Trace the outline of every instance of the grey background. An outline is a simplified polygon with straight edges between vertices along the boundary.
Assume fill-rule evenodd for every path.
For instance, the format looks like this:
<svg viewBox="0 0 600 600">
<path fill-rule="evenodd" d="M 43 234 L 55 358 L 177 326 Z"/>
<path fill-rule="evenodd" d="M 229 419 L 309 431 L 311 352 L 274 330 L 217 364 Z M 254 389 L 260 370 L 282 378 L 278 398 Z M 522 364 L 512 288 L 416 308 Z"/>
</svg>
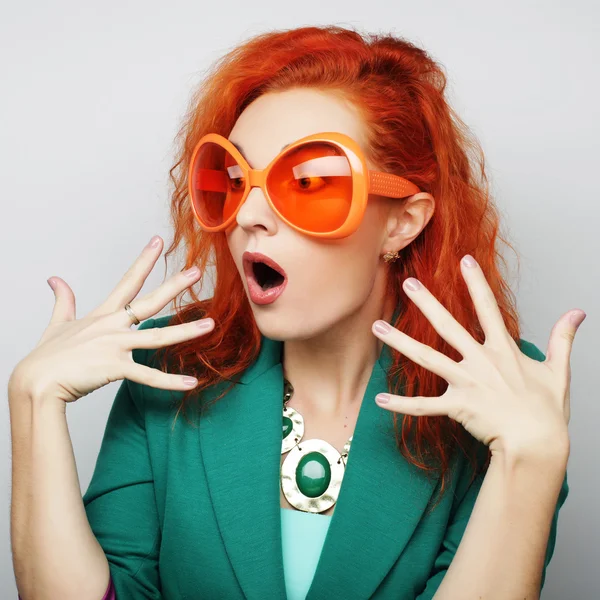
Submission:
<svg viewBox="0 0 600 600">
<path fill-rule="evenodd" d="M 296 5 L 273 0 L 245 3 L 117 1 L 90 2 L 37 2 L 3 3 L 0 30 L 1 91 L 0 98 L 1 239 L 3 327 L 0 378 L 6 382 L 15 364 L 33 348 L 49 321 L 54 299 L 45 279 L 56 274 L 66 280 L 75 292 L 79 318 L 103 300 L 154 233 L 170 242 L 168 169 L 172 164 L 172 141 L 192 91 L 209 64 L 238 42 L 263 30 L 313 24 L 351 25 L 370 32 L 392 31 L 423 46 L 447 68 L 450 101 L 483 143 L 493 190 L 510 236 L 523 261 L 519 279 L 513 268 L 512 286 L 517 295 L 524 336 L 545 351 L 551 327 L 566 310 L 582 307 L 589 315 L 577 334 L 572 354 L 571 456 L 568 469 L 571 491 L 560 517 L 557 546 L 542 596 L 545 600 L 598 598 L 596 580 L 600 554 L 600 521 L 596 508 L 599 490 L 597 428 L 600 413 L 593 369 L 597 360 L 593 340 L 598 338 L 598 171 L 598 37 L 599 8 L 593 2 L 409 2 L 396 0 L 342 1 L 303 0 Z M 87 489 L 117 384 L 113 383 L 67 408 L 82 490 Z M 3 492 L 0 496 L 0 596 L 17 598 L 8 539 L 11 466 L 8 407 L 0 414 L 5 452 L 0 471 Z M 162 257 L 141 293 L 156 288 L 164 278 Z M 512 252 L 505 257 L 514 266 Z"/>
</svg>

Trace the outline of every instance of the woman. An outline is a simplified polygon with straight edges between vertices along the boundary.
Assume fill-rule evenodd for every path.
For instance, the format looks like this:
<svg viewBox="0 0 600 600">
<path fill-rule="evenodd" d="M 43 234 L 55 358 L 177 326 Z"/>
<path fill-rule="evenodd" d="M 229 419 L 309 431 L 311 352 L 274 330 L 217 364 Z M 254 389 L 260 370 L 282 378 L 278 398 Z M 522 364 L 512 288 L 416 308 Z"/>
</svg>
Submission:
<svg viewBox="0 0 600 600">
<path fill-rule="evenodd" d="M 570 341 L 586 313 L 567 311 L 552 330 L 547 357 L 534 345 L 520 338 L 517 310 L 498 266 L 499 220 L 487 188 L 481 151 L 444 98 L 443 70 L 423 50 L 393 36 L 365 36 L 333 25 L 264 33 L 235 48 L 216 65 L 194 98 L 181 132 L 181 153 L 172 172 L 174 239 L 166 257 L 184 242 L 186 269 L 143 298 L 135 298 L 162 250 L 162 239 L 154 238 L 106 301 L 85 318 L 75 321 L 74 294 L 62 279 L 52 278 L 56 301 L 51 323 L 35 350 L 16 367 L 9 386 L 15 469 L 13 501 L 13 549 L 18 586 L 25 599 L 42 588 L 53 597 L 102 598 L 335 598 L 426 599 L 538 597 L 555 544 L 558 513 L 567 496 Z M 118 378 L 123 379 L 110 414 L 93 478 L 82 502 L 65 421 L 65 405 Z M 212 298 L 201 300 L 191 288 L 214 265 L 216 276 Z M 193 303 L 175 304 L 175 316 L 151 318 L 189 288 Z M 387 403 L 373 401 L 380 392 L 390 392 Z M 36 476 L 31 498 L 28 478 Z"/>
</svg>

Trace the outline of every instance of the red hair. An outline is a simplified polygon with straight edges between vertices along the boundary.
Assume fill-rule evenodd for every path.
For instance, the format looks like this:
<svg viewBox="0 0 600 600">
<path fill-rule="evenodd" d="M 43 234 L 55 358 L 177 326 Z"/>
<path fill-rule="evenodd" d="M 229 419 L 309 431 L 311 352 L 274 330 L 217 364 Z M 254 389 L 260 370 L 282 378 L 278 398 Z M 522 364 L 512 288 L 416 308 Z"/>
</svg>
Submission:
<svg viewBox="0 0 600 600">
<path fill-rule="evenodd" d="M 311 26 L 260 34 L 237 46 L 215 63 L 193 97 L 178 136 L 177 162 L 169 172 L 174 185 L 171 207 L 174 239 L 164 256 L 165 260 L 184 241 L 186 269 L 197 264 L 202 272 L 201 286 L 209 267 L 215 267 L 214 297 L 202 301 L 191 287 L 174 299 L 175 314 L 169 324 L 178 324 L 209 316 L 215 320 L 215 330 L 199 338 L 160 349 L 162 369 L 197 376 L 198 387 L 184 394 L 179 411 L 202 389 L 233 378 L 248 368 L 259 354 L 261 338 L 240 276 L 231 256 L 224 233 L 205 233 L 196 225 L 186 188 L 188 167 L 195 144 L 205 134 L 213 131 L 226 137 L 244 108 L 261 94 L 302 86 L 344 94 L 358 108 L 368 130 L 369 147 L 363 151 L 381 170 L 403 176 L 434 196 L 436 203 L 434 214 L 420 235 L 400 252 L 400 258 L 390 266 L 387 291 L 401 309 L 393 326 L 417 340 L 460 362 L 462 356 L 440 337 L 414 303 L 403 293 L 402 282 L 408 277 L 417 277 L 476 340 L 483 344 L 485 339 L 458 262 L 467 253 L 478 261 L 494 293 L 509 334 L 518 344 L 520 333 L 514 298 L 497 265 L 505 262 L 497 248 L 498 239 L 514 250 L 499 234 L 499 215 L 490 197 L 481 146 L 444 98 L 446 78 L 442 68 L 423 50 L 405 40 L 389 35 L 368 35 L 337 26 Z M 405 415 L 399 428 L 399 415 L 392 412 L 397 446 L 405 459 L 426 472 L 438 471 L 442 479 L 442 494 L 454 449 L 461 448 L 476 470 L 474 439 L 460 424 L 446 417 L 417 417 Z M 387 376 L 391 391 L 405 395 L 439 396 L 445 392 L 448 382 L 393 350 L 394 362 Z M 194 301 L 184 306 L 180 300 L 188 292 Z M 490 453 L 479 469 L 489 466 Z"/>
</svg>

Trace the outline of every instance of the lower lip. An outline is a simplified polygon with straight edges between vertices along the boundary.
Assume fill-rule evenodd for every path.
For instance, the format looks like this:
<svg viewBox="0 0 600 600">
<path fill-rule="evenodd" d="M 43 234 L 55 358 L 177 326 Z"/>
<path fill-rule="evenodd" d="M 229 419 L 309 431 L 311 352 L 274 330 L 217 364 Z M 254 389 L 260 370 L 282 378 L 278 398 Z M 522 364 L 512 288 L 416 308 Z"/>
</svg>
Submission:
<svg viewBox="0 0 600 600">
<path fill-rule="evenodd" d="M 255 304 L 262 305 L 273 303 L 283 292 L 287 284 L 287 278 L 279 286 L 270 288 L 266 290 L 263 290 L 254 277 L 247 276 L 248 285 L 250 298 Z"/>
</svg>

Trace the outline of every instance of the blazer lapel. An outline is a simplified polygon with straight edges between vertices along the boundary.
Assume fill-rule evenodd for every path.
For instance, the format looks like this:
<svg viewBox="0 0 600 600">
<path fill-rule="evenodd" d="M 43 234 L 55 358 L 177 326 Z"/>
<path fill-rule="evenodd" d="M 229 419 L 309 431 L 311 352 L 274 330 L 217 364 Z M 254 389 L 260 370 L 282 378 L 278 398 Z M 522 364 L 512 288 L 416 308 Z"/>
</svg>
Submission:
<svg viewBox="0 0 600 600">
<path fill-rule="evenodd" d="M 242 375 L 238 383 L 201 418 L 198 429 L 201 455 L 217 520 L 233 569 L 245 596 L 249 598 L 286 598 L 281 540 L 280 501 L 280 469 L 282 421 L 283 375 L 281 360 L 283 343 L 263 337 L 259 357 Z M 375 405 L 374 398 L 377 393 L 388 390 L 386 374 L 392 360 L 390 348 L 384 344 L 379 358 L 374 365 L 360 410 L 340 492 L 312 583 L 305 600 L 331 599 L 333 590 L 339 598 L 370 598 L 407 545 L 427 506 L 438 481 L 437 477 L 427 477 L 403 458 L 395 444 L 392 413 Z M 219 384 L 209 395 L 220 393 L 227 385 Z"/>
<path fill-rule="evenodd" d="M 328 600 L 333 596 L 341 598 L 371 598 L 406 546 L 423 515 L 438 481 L 438 476 L 425 476 L 403 458 L 395 442 L 392 413 L 378 406 L 374 400 L 377 393 L 389 391 L 386 376 L 392 361 L 390 349 L 384 344 L 381 354 L 373 369 L 359 413 L 340 492 L 311 586 L 305 600 Z"/>
<path fill-rule="evenodd" d="M 201 416 L 198 428 L 201 454 L 217 521 L 233 569 L 245 597 L 249 599 L 286 598 L 281 540 L 279 477 L 282 432 L 283 376 L 281 361 L 282 344 L 263 337 L 259 357 L 242 375 L 237 384 L 220 400 Z M 231 384 L 226 382 L 215 387 L 205 399 L 219 394 Z"/>
</svg>

